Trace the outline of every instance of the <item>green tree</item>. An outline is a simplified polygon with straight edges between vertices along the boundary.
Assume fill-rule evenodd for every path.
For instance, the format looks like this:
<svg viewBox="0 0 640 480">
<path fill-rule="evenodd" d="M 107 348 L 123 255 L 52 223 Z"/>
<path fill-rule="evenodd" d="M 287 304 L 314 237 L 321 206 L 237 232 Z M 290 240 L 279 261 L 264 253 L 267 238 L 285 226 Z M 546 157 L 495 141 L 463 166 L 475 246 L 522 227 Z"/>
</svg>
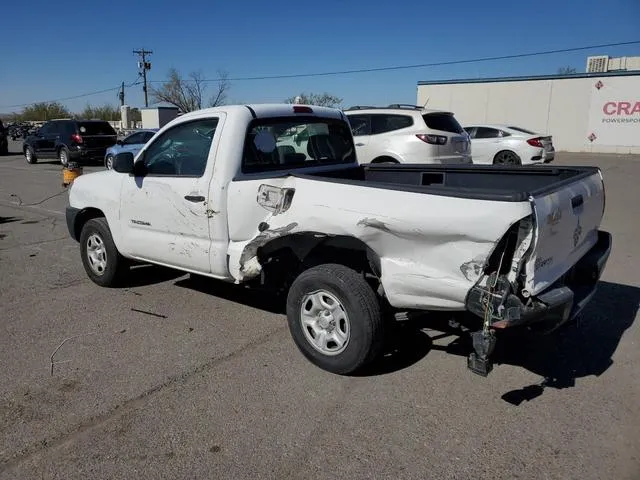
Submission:
<svg viewBox="0 0 640 480">
<path fill-rule="evenodd" d="M 58 102 L 40 102 L 27 106 L 17 116 L 20 121 L 44 121 L 59 118 L 69 118 L 72 116 L 68 109 L 65 106 Z"/>
<path fill-rule="evenodd" d="M 342 103 L 343 99 L 325 92 L 321 94 L 311 93 L 303 93 L 286 99 L 284 103 L 288 103 L 292 104 L 296 102 L 296 98 L 300 97 L 299 103 L 304 104 L 338 108 Z"/>
</svg>

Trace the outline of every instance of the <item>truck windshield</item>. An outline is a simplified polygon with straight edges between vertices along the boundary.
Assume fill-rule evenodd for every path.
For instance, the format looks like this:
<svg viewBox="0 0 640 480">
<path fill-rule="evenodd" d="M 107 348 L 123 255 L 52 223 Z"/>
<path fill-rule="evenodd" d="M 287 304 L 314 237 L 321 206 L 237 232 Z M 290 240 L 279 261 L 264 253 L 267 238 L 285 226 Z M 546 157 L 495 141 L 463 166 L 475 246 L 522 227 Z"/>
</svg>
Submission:
<svg viewBox="0 0 640 480">
<path fill-rule="evenodd" d="M 316 165 L 352 163 L 356 161 L 354 145 L 349 125 L 343 120 L 312 117 L 286 117 L 254 120 L 251 124 L 245 140 L 242 167 L 243 173 L 252 173 L 286 168 L 305 167 Z"/>
</svg>

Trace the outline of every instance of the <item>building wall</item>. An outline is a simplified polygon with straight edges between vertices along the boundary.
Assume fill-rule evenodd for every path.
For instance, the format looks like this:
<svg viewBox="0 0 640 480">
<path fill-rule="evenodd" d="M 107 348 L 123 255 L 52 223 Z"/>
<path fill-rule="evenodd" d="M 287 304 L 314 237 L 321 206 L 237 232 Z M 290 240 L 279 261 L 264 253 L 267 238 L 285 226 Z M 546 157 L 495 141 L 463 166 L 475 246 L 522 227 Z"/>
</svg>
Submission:
<svg viewBox="0 0 640 480">
<path fill-rule="evenodd" d="M 555 148 L 560 151 L 615 153 L 640 153 L 640 106 L 633 108 L 640 99 L 640 75 L 621 76 L 559 77 L 544 79 L 496 81 L 483 82 L 426 84 L 418 85 L 417 105 L 427 104 L 427 108 L 452 110 L 461 124 L 480 123 L 509 123 L 539 132 L 553 135 Z M 619 114 L 603 113 L 604 105 L 611 102 L 629 102 L 631 106 Z M 610 104 L 605 110 L 609 112 L 616 109 Z M 588 139 L 593 132 L 596 138 Z M 597 88 L 598 82 L 602 82 L 602 86 Z M 614 116 L 617 120 L 612 122 Z"/>
</svg>

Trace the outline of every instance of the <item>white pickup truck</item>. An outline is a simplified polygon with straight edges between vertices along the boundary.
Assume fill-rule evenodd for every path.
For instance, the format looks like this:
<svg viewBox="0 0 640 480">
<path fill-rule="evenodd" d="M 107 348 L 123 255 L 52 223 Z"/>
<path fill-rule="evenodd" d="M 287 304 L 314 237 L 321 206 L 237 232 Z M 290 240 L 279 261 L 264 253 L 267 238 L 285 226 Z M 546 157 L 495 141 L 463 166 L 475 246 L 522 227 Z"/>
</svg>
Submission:
<svg viewBox="0 0 640 480">
<path fill-rule="evenodd" d="M 598 167 L 502 167 L 471 165 L 358 165 L 349 123 L 340 110 L 313 106 L 286 105 L 235 105 L 197 111 L 180 116 L 158 131 L 136 156 L 125 152 L 114 157 L 113 169 L 81 176 L 71 185 L 66 215 L 70 235 L 80 243 L 81 258 L 89 278 L 100 286 L 120 285 L 132 261 L 157 264 L 230 282 L 263 284 L 285 292 L 289 328 L 296 345 L 311 362 L 328 371 L 345 375 L 359 369 L 380 355 L 387 325 L 383 311 L 468 311 L 478 320 L 468 365 L 476 373 L 488 375 L 497 330 L 541 321 L 561 324 L 576 315 L 591 298 L 609 256 L 612 236 L 599 229 L 605 206 L 604 180 Z"/>
</svg>

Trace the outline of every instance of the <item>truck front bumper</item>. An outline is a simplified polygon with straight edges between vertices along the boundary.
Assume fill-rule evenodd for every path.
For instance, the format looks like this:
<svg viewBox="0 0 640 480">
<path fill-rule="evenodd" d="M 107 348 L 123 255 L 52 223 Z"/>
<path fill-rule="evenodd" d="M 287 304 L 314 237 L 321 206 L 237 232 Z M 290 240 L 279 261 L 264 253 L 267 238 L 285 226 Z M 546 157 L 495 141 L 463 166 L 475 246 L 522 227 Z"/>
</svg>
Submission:
<svg viewBox="0 0 640 480">
<path fill-rule="evenodd" d="M 544 322 L 558 326 L 576 317 L 585 307 L 593 297 L 611 252 L 612 244 L 612 237 L 610 233 L 603 231 L 598 231 L 598 242 L 567 272 L 557 281 L 545 291 L 523 303 L 521 299 L 512 294 L 504 301 L 502 309 L 497 305 L 495 296 L 489 297 L 485 289 L 476 286 L 472 289 L 467 298 L 467 309 L 479 316 L 483 317 L 489 301 L 493 304 L 493 315 L 490 323 L 492 328 L 501 329 Z M 495 312 L 502 312 L 502 317 L 496 316 Z"/>
</svg>

